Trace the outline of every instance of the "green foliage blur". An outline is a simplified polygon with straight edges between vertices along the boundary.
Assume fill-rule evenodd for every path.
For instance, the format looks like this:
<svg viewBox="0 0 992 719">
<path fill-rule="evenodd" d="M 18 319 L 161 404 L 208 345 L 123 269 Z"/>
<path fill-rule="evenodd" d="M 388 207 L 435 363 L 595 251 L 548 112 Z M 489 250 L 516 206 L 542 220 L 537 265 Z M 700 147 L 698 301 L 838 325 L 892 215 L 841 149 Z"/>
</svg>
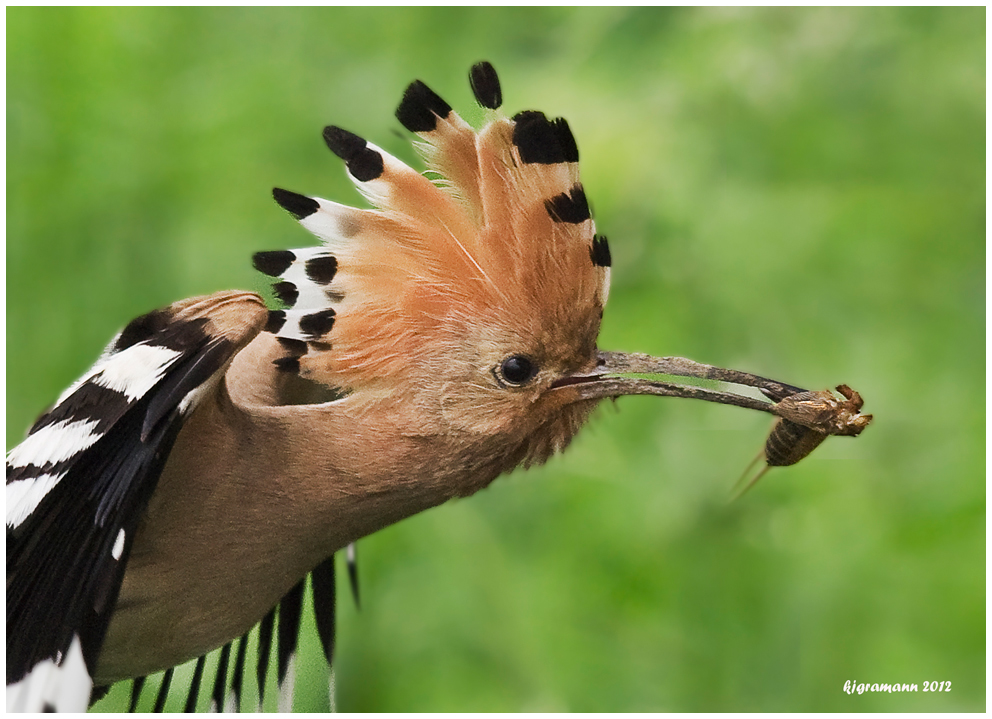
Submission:
<svg viewBox="0 0 992 719">
<path fill-rule="evenodd" d="M 470 64 L 488 58 L 501 74 L 507 113 L 535 108 L 568 118 L 581 150 L 583 179 L 601 230 L 611 239 L 613 284 L 600 347 L 686 357 L 821 389 L 844 381 L 862 392 L 876 421 L 860 439 L 831 439 L 799 466 L 772 471 L 742 499 L 728 504 L 729 490 L 762 445 L 771 422 L 756 412 L 683 400 L 636 397 L 605 404 L 567 453 L 539 468 L 502 478 L 485 491 L 402 522 L 359 542 L 363 606 L 356 612 L 340 570 L 337 707 L 349 711 L 982 711 L 985 706 L 985 180 L 985 9 L 959 9 L 336 9 L 14 9 L 7 9 L 7 447 L 85 369 L 129 318 L 187 296 L 231 288 L 268 289 L 249 263 L 253 251 L 310 245 L 315 241 L 270 200 L 272 185 L 351 203 L 362 202 L 319 135 L 330 122 L 356 132 L 412 164 L 416 158 L 393 112 L 407 83 L 421 78 L 473 123 L 480 120 L 466 80 Z M 327 709 L 327 673 L 312 626 L 304 639 L 295 708 Z M 846 695 L 846 681 L 918 683 L 916 693 Z M 127 685 L 119 685 L 98 708 L 125 708 Z M 952 681 L 951 693 L 923 693 L 923 681 Z"/>
</svg>

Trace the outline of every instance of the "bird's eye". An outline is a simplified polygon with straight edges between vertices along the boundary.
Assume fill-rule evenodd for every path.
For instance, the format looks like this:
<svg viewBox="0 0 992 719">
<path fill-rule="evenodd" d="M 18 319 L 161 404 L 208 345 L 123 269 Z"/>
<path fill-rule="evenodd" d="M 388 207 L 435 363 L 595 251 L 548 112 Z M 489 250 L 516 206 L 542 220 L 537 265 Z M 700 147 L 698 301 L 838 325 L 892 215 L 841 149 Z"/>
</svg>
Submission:
<svg viewBox="0 0 992 719">
<path fill-rule="evenodd" d="M 522 385 L 534 377 L 537 372 L 537 367 L 528 357 L 521 355 L 514 355 L 505 359 L 497 369 L 497 379 L 501 380 L 507 384 L 514 385 Z"/>
</svg>

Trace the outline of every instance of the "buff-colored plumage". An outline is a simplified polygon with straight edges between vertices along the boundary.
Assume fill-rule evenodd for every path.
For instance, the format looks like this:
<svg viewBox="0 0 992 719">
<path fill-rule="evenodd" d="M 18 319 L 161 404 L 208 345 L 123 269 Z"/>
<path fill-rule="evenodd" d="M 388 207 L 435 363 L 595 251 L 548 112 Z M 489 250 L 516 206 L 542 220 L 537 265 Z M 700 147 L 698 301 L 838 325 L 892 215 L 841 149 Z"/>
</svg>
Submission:
<svg viewBox="0 0 992 719">
<path fill-rule="evenodd" d="M 360 210 L 317 199 L 321 209 L 300 221 L 324 241 L 337 259 L 339 268 L 328 290 L 339 295 L 333 331 L 326 339 L 333 349 L 314 347 L 300 360 L 300 375 L 322 384 L 343 388 L 369 398 L 401 392 L 441 394 L 430 379 L 449 377 L 458 361 L 474 361 L 464 351 L 486 347 L 499 354 L 519 350 L 546 352 L 543 343 L 589 358 L 608 288 L 608 269 L 589 261 L 595 230 L 592 219 L 577 223 L 555 222 L 545 203 L 579 185 L 577 163 L 540 164 L 523 162 L 513 140 L 514 122 L 498 114 L 477 134 L 452 111 L 419 143 L 428 166 L 442 178 L 435 183 L 376 148 L 385 161 L 382 176 L 356 185 L 376 209 Z M 296 312 L 319 309 L 297 305 Z M 566 363 L 575 364 L 575 358 L 561 357 Z"/>
<path fill-rule="evenodd" d="M 136 485 L 155 489 L 141 512 L 116 519 L 112 535 L 88 534 L 112 546 L 113 558 L 102 576 L 120 582 L 114 562 L 127 563 L 102 649 L 87 643 L 86 627 L 69 627 L 53 647 L 32 645 L 30 632 L 13 681 L 83 631 L 84 650 L 99 656 L 92 675 L 97 685 L 167 669 L 242 636 L 304 577 L 342 547 L 387 525 L 458 496 L 468 496 L 517 466 L 540 463 L 566 446 L 601 399 L 635 393 L 700 398 L 787 416 L 777 408 L 802 388 L 678 358 L 627 355 L 597 350 L 597 336 L 609 290 L 610 247 L 598 234 L 579 178 L 578 148 L 565 120 L 551 120 L 536 111 L 509 118 L 500 113 L 501 87 L 489 63 L 480 63 L 471 72 L 471 84 L 489 119 L 477 132 L 419 80 L 408 88 L 396 116 L 419 140 L 428 171 L 422 175 L 368 142 L 335 126 L 323 133 L 372 209 L 357 209 L 343 204 L 277 189 L 274 198 L 321 241 L 319 246 L 257 254 L 255 266 L 276 279 L 275 292 L 286 307 L 266 311 L 260 296 L 236 291 L 187 300 L 133 321 L 112 344 L 104 358 L 32 429 L 77 442 L 61 476 L 89 482 L 90 448 L 104 436 L 78 431 L 80 417 L 93 415 L 94 396 L 113 405 L 117 417 L 148 410 L 139 436 L 122 433 L 115 446 L 148 451 L 147 437 L 157 437 L 164 461 L 161 471 L 117 479 L 122 497 Z M 46 531 L 75 508 L 47 494 L 53 471 L 23 459 L 24 452 L 8 455 L 8 497 L 11 496 L 11 456 L 18 514 L 7 514 L 9 532 Z M 14 604 L 19 615 L 41 622 L 47 615 L 35 612 L 32 542 L 17 543 Z M 758 387 L 772 402 L 695 387 L 618 376 L 632 373 L 705 377 Z M 867 424 L 858 407 L 829 427 L 810 424 L 794 413 L 787 417 L 813 432 L 856 435 Z M 136 367 L 129 357 L 160 358 L 147 367 Z M 822 409 L 833 418 L 837 414 L 821 392 Z M 8 552 L 8 607 L 11 605 L 10 552 Z"/>
<path fill-rule="evenodd" d="M 434 182 L 369 144 L 383 159 L 381 175 L 355 184 L 375 208 L 357 209 L 314 197 L 319 208 L 299 221 L 321 239 L 338 264 L 331 281 L 304 303 L 302 291 L 281 328 L 261 334 L 235 358 L 221 391 L 209 396 L 187 422 L 166 467 L 130 561 L 119 608 L 110 627 L 98 682 L 149 672 L 192 658 L 246 631 L 313 565 L 361 536 L 455 496 L 469 495 L 520 463 L 540 462 L 565 446 L 596 404 L 549 388 L 558 377 L 596 368 L 596 343 L 609 275 L 592 258 L 595 229 L 591 218 L 566 223 L 555 218 L 546 203 L 578 187 L 578 163 L 525 163 L 514 140 L 514 121 L 496 113 L 478 134 L 451 111 L 433 131 L 420 133 L 427 166 L 444 178 Z M 513 355 L 526 356 L 539 370 L 526 386 L 510 387 L 493 373 L 502 360 Z M 335 311 L 329 332 L 305 335 L 298 319 L 330 307 Z M 302 350 L 303 336 L 308 344 L 289 372 L 278 361 Z"/>
</svg>

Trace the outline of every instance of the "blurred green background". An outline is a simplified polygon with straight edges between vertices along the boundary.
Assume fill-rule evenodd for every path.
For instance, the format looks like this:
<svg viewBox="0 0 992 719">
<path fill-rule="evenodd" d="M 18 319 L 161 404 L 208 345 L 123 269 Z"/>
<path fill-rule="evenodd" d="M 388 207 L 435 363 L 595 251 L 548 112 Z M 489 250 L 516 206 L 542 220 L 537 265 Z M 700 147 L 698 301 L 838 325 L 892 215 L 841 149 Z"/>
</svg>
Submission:
<svg viewBox="0 0 992 719">
<path fill-rule="evenodd" d="M 985 9 L 962 9 L 16 9 L 7 9 L 7 447 L 17 443 L 32 420 L 93 361 L 109 338 L 133 316 L 181 298 L 227 288 L 265 288 L 250 266 L 251 252 L 313 242 L 269 197 L 272 185 L 358 204 L 357 194 L 319 136 L 324 124 L 338 123 L 413 163 L 408 137 L 392 114 L 407 83 L 420 77 L 472 121 L 479 121 L 466 78 L 471 63 L 489 58 L 502 75 L 506 111 L 537 108 L 568 119 L 581 148 L 583 181 L 613 253 L 613 286 L 600 347 L 690 357 L 819 389 L 845 381 L 862 392 L 876 422 L 859 440 L 833 439 L 798 467 L 773 471 L 742 500 L 727 504 L 729 489 L 763 443 L 770 420 L 736 408 L 653 398 L 626 398 L 601 410 L 567 453 L 541 468 L 504 477 L 477 496 L 424 513 L 359 542 L 364 607 L 358 613 L 343 591 L 339 605 L 338 708 L 355 711 L 544 710 L 609 711 L 982 711 L 985 707 L 985 350 Z M 312 631 L 308 632 L 295 708 L 326 709 L 326 672 Z M 919 683 L 919 693 L 845 695 L 844 681 Z M 951 693 L 923 693 L 929 680 L 953 682 Z M 122 685 L 99 707 L 121 707 Z"/>
</svg>

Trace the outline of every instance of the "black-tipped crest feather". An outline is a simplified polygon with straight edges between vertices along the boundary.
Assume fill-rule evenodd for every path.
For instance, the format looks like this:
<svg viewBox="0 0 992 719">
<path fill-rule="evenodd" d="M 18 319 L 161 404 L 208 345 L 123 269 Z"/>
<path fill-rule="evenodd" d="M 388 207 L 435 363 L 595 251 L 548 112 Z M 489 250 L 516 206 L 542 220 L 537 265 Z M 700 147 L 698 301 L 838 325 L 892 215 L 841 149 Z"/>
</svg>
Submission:
<svg viewBox="0 0 992 719">
<path fill-rule="evenodd" d="M 502 104 L 502 95 L 500 82 L 494 67 L 487 61 L 482 61 L 472 66 L 469 75 L 471 88 L 478 103 L 483 107 L 494 110 L 499 108 Z"/>
<path fill-rule="evenodd" d="M 382 156 L 368 145 L 367 141 L 360 137 L 337 126 L 326 126 L 323 131 L 323 137 L 329 149 L 336 155 L 345 161 L 348 170 L 354 178 L 362 182 L 366 182 L 376 179 L 381 176 L 384 170 L 384 164 Z"/>
<path fill-rule="evenodd" d="M 416 80 L 408 86 L 396 111 L 396 117 L 409 131 L 419 133 L 433 131 L 436 127 L 438 118 L 445 119 L 452 110 L 451 106 L 420 80 Z"/>
<path fill-rule="evenodd" d="M 514 116 L 513 140 L 524 163 L 551 164 L 578 162 L 579 157 L 577 145 L 566 121 L 562 118 L 550 120 L 540 111 L 524 111 Z"/>
<path fill-rule="evenodd" d="M 254 254 L 252 259 L 254 268 L 260 272 L 269 276 L 278 277 L 286 271 L 296 259 L 295 255 L 292 251 L 286 250 L 277 250 L 275 251 L 261 251 Z"/>
<path fill-rule="evenodd" d="M 602 235 L 595 235 L 590 250 L 590 256 L 594 265 L 601 267 L 607 268 L 611 266 L 611 257 L 609 245 L 606 237 Z"/>
<path fill-rule="evenodd" d="M 589 206 L 582 185 L 575 184 L 568 193 L 562 193 L 545 202 L 546 209 L 553 220 L 557 222 L 575 224 L 589 220 L 591 216 Z"/>
<path fill-rule="evenodd" d="M 273 188 L 272 193 L 276 202 L 298 220 L 302 220 L 318 211 L 320 205 L 313 199 L 303 195 L 279 188 Z"/>
</svg>

